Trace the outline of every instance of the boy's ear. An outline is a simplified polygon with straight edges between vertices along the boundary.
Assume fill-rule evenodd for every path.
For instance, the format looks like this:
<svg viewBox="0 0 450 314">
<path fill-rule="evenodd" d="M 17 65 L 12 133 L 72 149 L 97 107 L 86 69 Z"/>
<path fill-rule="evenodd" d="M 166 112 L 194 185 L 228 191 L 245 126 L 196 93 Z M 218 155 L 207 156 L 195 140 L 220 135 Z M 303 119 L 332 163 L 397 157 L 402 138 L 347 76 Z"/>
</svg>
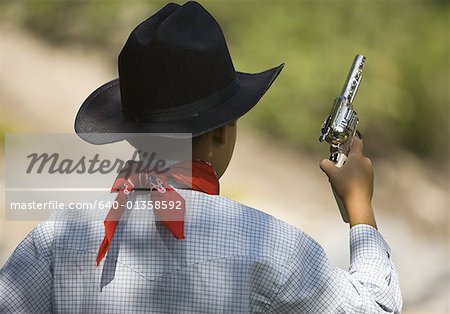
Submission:
<svg viewBox="0 0 450 314">
<path fill-rule="evenodd" d="M 228 138 L 228 131 L 229 125 L 227 124 L 213 130 L 213 141 L 218 144 L 224 144 L 227 142 Z"/>
</svg>

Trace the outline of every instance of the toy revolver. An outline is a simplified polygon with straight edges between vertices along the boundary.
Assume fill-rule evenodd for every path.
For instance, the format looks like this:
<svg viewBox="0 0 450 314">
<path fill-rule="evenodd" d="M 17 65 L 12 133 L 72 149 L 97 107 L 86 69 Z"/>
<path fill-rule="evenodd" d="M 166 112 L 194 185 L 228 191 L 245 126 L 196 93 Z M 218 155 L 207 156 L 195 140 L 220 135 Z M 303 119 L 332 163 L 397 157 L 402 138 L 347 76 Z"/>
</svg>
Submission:
<svg viewBox="0 0 450 314">
<path fill-rule="evenodd" d="M 359 121 L 356 113 L 353 109 L 352 105 L 362 79 L 362 72 L 366 58 L 362 55 L 356 55 L 354 61 L 342 90 L 341 95 L 336 98 L 330 114 L 325 120 L 321 128 L 320 142 L 325 141 L 330 144 L 330 160 L 335 162 L 337 167 L 341 167 L 345 163 L 355 135 Z M 349 222 L 348 214 L 342 201 L 337 195 L 333 188 L 333 192 L 341 212 L 342 217 L 345 222 Z"/>
</svg>

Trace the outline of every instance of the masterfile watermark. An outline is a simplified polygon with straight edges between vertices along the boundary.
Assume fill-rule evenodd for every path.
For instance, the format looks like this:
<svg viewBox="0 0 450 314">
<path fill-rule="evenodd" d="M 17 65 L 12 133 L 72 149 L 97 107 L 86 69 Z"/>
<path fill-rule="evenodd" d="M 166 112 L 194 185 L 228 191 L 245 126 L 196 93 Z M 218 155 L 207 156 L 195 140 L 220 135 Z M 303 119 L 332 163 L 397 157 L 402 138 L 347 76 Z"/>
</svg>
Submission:
<svg viewBox="0 0 450 314">
<path fill-rule="evenodd" d="M 180 134 L 167 138 L 167 134 L 139 134 L 111 134 L 115 138 L 138 138 L 130 142 L 124 140 L 104 145 L 94 145 L 84 142 L 75 134 L 6 134 L 5 139 L 5 217 L 9 220 L 43 220 L 47 219 L 58 220 L 104 220 L 108 212 L 117 208 L 117 190 L 111 188 L 119 177 L 141 180 L 141 174 L 146 176 L 163 175 L 170 170 L 172 166 L 182 161 L 192 160 L 192 144 L 190 134 Z M 151 186 L 144 188 L 138 188 L 130 194 L 128 200 L 120 206 L 134 214 L 123 216 L 135 219 L 148 219 L 147 215 L 152 215 L 153 209 L 176 209 L 178 205 L 166 203 L 156 204 L 149 197 Z M 183 193 L 187 206 L 190 202 L 189 193 Z"/>
<path fill-rule="evenodd" d="M 127 161 L 117 158 L 113 161 L 109 159 L 100 159 L 100 154 L 96 154 L 91 158 L 84 156 L 77 160 L 66 158 L 61 158 L 60 153 L 40 153 L 33 153 L 26 156 L 29 161 L 29 165 L 26 170 L 27 175 L 33 173 L 40 174 L 45 170 L 50 174 L 70 174 L 74 173 L 81 174 L 85 173 L 92 174 L 97 174 L 121 173 L 130 176 L 132 169 L 127 163 Z M 168 171 L 167 161 L 163 159 L 156 159 L 156 152 L 147 153 L 135 149 L 131 160 L 137 160 L 138 165 L 135 171 L 139 172 L 146 171 L 153 171 L 158 174 Z M 138 159 L 143 157 L 143 161 Z"/>
</svg>

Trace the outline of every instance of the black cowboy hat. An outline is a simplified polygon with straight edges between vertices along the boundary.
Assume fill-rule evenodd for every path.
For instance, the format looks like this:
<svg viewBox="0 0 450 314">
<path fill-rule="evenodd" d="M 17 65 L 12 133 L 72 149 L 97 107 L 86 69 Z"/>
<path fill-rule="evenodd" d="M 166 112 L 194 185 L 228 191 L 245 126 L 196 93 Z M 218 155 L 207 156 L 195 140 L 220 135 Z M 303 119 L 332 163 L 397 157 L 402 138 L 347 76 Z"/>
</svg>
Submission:
<svg viewBox="0 0 450 314">
<path fill-rule="evenodd" d="M 105 84 L 92 93 L 84 102 L 78 112 L 75 121 L 75 132 L 88 143 L 103 144 L 119 141 L 127 138 L 126 133 L 163 133 L 169 137 L 178 137 L 177 133 L 190 133 L 193 137 L 200 135 L 237 119 L 251 109 L 265 93 L 282 69 L 283 65 L 255 74 L 236 72 L 233 65 L 222 31 L 216 20 L 197 2 L 190 1 L 181 6 L 173 3 L 167 5 L 135 28 L 129 37 L 119 56 L 119 78 Z"/>
</svg>

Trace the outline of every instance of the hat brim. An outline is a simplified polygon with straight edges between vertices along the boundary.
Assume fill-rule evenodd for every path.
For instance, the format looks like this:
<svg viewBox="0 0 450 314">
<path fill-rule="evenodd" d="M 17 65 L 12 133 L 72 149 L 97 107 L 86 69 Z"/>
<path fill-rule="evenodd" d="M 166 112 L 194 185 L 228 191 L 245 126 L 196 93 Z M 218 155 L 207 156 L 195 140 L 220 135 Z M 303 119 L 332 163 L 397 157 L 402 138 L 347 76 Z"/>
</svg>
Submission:
<svg viewBox="0 0 450 314">
<path fill-rule="evenodd" d="M 122 107 L 120 94 L 119 79 L 113 80 L 103 85 L 96 90 L 84 101 L 77 114 L 75 121 L 75 132 L 84 140 L 92 144 L 100 145 L 119 141 L 129 138 L 131 133 L 163 133 L 168 137 L 180 137 L 176 134 L 189 133 L 194 137 L 224 125 L 239 118 L 253 108 L 269 88 L 283 68 L 284 64 L 262 72 L 253 74 L 236 72 L 240 88 L 236 94 L 224 102 L 189 118 L 175 121 L 153 122 L 136 122 L 125 119 L 122 113 Z"/>
</svg>

